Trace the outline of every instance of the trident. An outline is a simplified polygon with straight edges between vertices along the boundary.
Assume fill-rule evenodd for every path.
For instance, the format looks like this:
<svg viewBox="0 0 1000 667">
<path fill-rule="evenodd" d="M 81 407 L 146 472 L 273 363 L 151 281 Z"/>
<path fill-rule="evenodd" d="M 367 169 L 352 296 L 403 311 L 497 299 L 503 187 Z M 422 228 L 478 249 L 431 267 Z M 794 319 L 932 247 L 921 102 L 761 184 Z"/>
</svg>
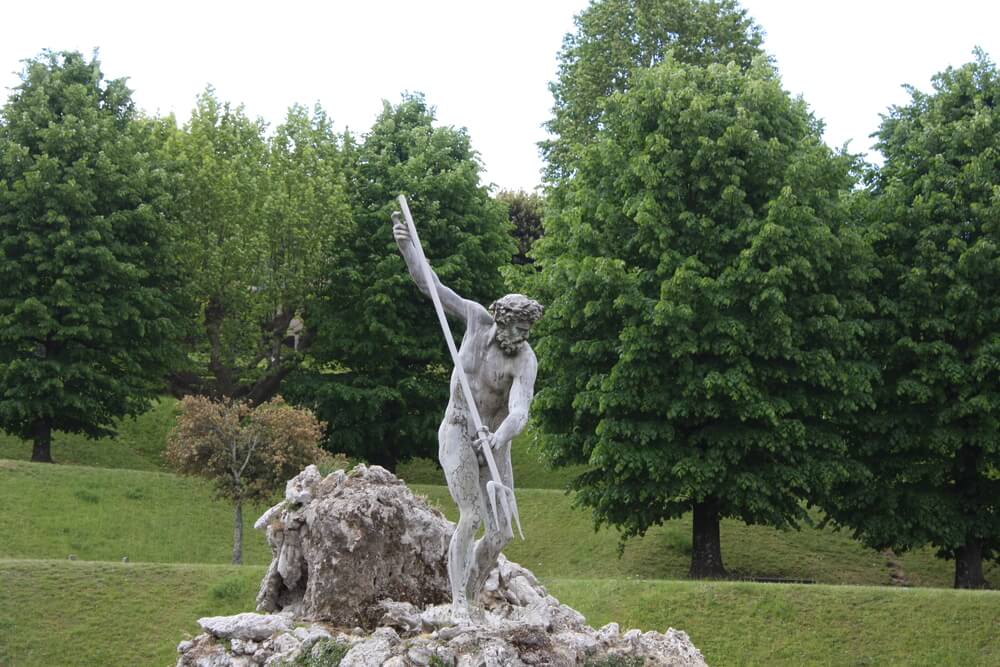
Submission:
<svg viewBox="0 0 1000 667">
<path fill-rule="evenodd" d="M 430 266 L 424 254 L 405 196 L 401 194 L 397 197 L 400 209 L 404 216 L 413 245 L 417 253 L 424 278 L 457 373 L 464 397 L 470 413 L 477 436 L 488 430 L 483 425 L 449 326 L 444 312 Z M 506 526 L 509 530 L 512 516 L 522 540 L 524 539 L 513 489 L 502 483 L 491 449 L 488 443 L 481 447 L 491 477 L 486 486 L 487 493 L 496 526 L 500 528 L 497 506 L 498 494 L 501 507 L 505 512 Z"/>
</svg>

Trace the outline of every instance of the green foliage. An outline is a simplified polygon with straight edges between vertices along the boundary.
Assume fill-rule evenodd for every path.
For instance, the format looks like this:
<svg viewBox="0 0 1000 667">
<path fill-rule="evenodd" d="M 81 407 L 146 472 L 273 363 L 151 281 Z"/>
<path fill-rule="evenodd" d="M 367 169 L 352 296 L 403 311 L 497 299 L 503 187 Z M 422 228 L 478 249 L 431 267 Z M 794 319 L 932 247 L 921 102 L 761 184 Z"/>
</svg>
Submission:
<svg viewBox="0 0 1000 667">
<path fill-rule="evenodd" d="M 505 190 L 498 193 L 495 198 L 507 206 L 509 219 L 513 226 L 513 233 L 517 243 L 517 251 L 512 260 L 514 264 L 519 265 L 531 264 L 533 261 L 528 255 L 534 243 L 542 234 L 542 221 L 544 209 L 544 198 L 536 192 L 529 193 L 522 190 L 510 191 Z"/>
<path fill-rule="evenodd" d="M 257 587 L 244 576 L 234 574 L 213 583 L 208 589 L 209 595 L 213 600 L 224 601 L 230 603 L 237 603 L 248 598 L 252 595 L 256 595 Z"/>
<path fill-rule="evenodd" d="M 480 165 L 464 130 L 434 126 L 433 111 L 420 96 L 408 96 L 399 104 L 386 106 L 355 155 L 354 222 L 345 240 L 332 248 L 326 272 L 330 280 L 310 309 L 310 321 L 320 333 L 310 351 L 316 362 L 313 372 L 299 374 L 286 392 L 290 399 L 307 402 L 329 425 L 328 448 L 392 468 L 396 462 L 414 456 L 436 456 L 436 433 L 442 409 L 446 402 L 451 364 L 431 305 L 415 288 L 393 239 L 390 219 L 398 193 L 406 194 L 429 259 L 443 282 L 465 297 L 488 303 L 502 294 L 502 281 L 497 267 L 508 264 L 515 250 L 503 207 L 489 197 L 479 180 Z"/>
<path fill-rule="evenodd" d="M 0 388 L 0 428 L 23 439 L 35 438 L 38 458 L 47 459 L 51 429 L 97 437 L 111 433 L 116 418 L 143 413 L 160 390 L 160 382 L 177 356 L 180 272 L 174 259 L 172 232 L 163 214 L 167 189 L 165 171 L 155 158 L 155 123 L 137 120 L 125 79 L 105 81 L 96 58 L 87 61 L 78 53 L 46 53 L 27 61 L 18 85 L 0 114 Z"/>
<path fill-rule="evenodd" d="M 930 94 L 911 89 L 910 103 L 889 109 L 878 134 L 878 147 L 886 159 L 872 182 L 871 195 L 858 208 L 875 233 L 880 277 L 871 287 L 877 306 L 870 352 L 881 363 L 883 379 L 877 394 L 877 407 L 862 424 L 854 448 L 864 466 L 850 484 L 842 486 L 831 513 L 869 545 L 904 549 L 930 543 L 946 558 L 956 558 L 958 569 L 979 559 L 1000 556 L 1000 362 L 1000 158 L 1000 74 L 983 52 L 972 63 L 937 74 Z M 964 584 L 982 586 L 982 579 Z"/>
<path fill-rule="evenodd" d="M 294 661 L 280 663 L 289 667 L 338 667 L 351 648 L 349 644 L 340 643 L 333 639 L 317 641 L 309 651 L 302 652 Z"/>
<path fill-rule="evenodd" d="M 200 309 L 194 314 L 192 368 L 185 379 L 190 389 L 226 396 L 247 397 L 257 403 L 273 396 L 285 375 L 301 361 L 301 354 L 283 344 L 293 317 L 303 317 L 307 301 L 324 280 L 324 256 L 350 212 L 345 193 L 345 175 L 338 140 L 324 111 L 318 107 L 311 113 L 295 105 L 270 139 L 266 139 L 264 122 L 247 118 L 242 108 L 219 102 L 210 88 L 200 96 L 189 123 L 169 141 L 167 150 L 177 174 L 175 214 L 184 231 L 189 288 Z M 199 381 L 208 373 L 213 379 L 206 388 Z M 306 348 L 308 335 L 300 340 L 299 350 Z"/>
<path fill-rule="evenodd" d="M 761 30 L 733 0 L 597 0 L 575 18 L 576 32 L 566 35 L 559 56 L 559 78 L 550 85 L 555 101 L 552 118 L 547 126 L 555 138 L 541 143 L 551 177 L 569 176 L 584 147 L 594 138 L 603 121 L 607 101 L 615 92 L 624 92 L 632 88 L 637 73 L 662 62 L 670 52 L 676 61 L 700 66 L 733 62 L 743 69 L 749 68 L 754 58 L 763 56 Z"/>
<path fill-rule="evenodd" d="M 875 371 L 865 360 L 860 340 L 869 306 L 863 289 L 871 273 L 867 247 L 846 221 L 842 198 L 852 183 L 849 157 L 831 154 L 803 102 L 791 99 L 768 63 L 691 66 L 671 58 L 633 79 L 629 92 L 614 95 L 605 105 L 601 130 L 582 154 L 572 176 L 559 182 L 550 194 L 545 234 L 534 251 L 542 268 L 535 292 L 548 307 L 539 327 L 539 378 L 544 384 L 534 403 L 545 446 L 556 462 L 579 462 L 591 466 L 575 483 L 579 501 L 593 508 L 595 520 L 619 526 L 627 538 L 702 504 L 716 507 L 720 515 L 778 527 L 794 525 L 805 516 L 801 502 L 843 475 L 847 444 L 836 421 L 868 403 Z"/>
</svg>

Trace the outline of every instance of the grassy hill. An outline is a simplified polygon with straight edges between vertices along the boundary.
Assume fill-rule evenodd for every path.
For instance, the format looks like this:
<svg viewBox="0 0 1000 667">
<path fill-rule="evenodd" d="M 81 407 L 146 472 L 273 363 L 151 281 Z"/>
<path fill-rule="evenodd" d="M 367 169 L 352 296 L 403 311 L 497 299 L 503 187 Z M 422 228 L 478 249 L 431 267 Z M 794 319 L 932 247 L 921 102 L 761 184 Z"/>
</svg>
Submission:
<svg viewBox="0 0 1000 667">
<path fill-rule="evenodd" d="M 986 666 L 1000 664 L 1000 644 L 996 631 L 1000 622 L 1000 593 L 923 589 L 895 589 L 868 587 L 782 585 L 738 583 L 559 578 L 545 581 L 551 593 L 581 611 L 595 627 L 614 620 L 623 626 L 664 631 L 669 626 L 685 629 L 712 665 L 815 665 Z M 7 584 L 0 589 L 0 663 L 6 667 L 51 667 L 69 665 L 113 667 L 168 666 L 176 659 L 175 645 L 188 634 L 197 634 L 196 618 L 251 610 L 263 567 L 212 565 L 0 560 L 0 579 Z"/>
<path fill-rule="evenodd" d="M 232 511 L 229 504 L 215 499 L 209 482 L 165 473 L 0 460 L 0 531 L 0 558 L 76 558 L 82 560 L 120 561 L 125 555 L 133 562 L 181 563 L 186 562 L 227 564 L 230 560 Z M 643 538 L 630 541 L 620 559 L 617 554 L 617 533 L 611 530 L 594 531 L 588 511 L 573 507 L 570 496 L 553 489 L 518 489 L 518 501 L 528 540 L 512 542 L 505 553 L 542 576 L 570 578 L 685 579 L 689 558 L 691 525 L 689 517 L 652 530 Z M 805 527 L 802 531 L 779 531 L 726 520 L 722 528 L 724 558 L 735 576 L 787 578 L 833 584 L 881 585 L 890 583 L 885 557 L 861 546 L 842 533 Z M 947 587 L 951 581 L 950 565 L 933 557 L 929 549 L 903 555 L 898 561 L 914 585 Z M 265 506 L 246 508 L 245 563 L 265 565 L 270 557 L 263 534 L 250 528 Z M 414 490 L 424 495 L 454 521 L 456 512 L 445 487 L 413 484 Z"/>
<path fill-rule="evenodd" d="M 726 521 L 722 527 L 725 564 L 737 576 L 816 580 L 819 586 L 686 581 L 691 531 L 689 519 L 674 521 L 628 543 L 619 559 L 615 531 L 594 531 L 589 512 L 575 507 L 562 489 L 575 471 L 548 471 L 534 450 L 530 435 L 517 441 L 514 453 L 519 505 L 528 540 L 511 544 L 506 554 L 536 572 L 557 597 L 580 610 L 595 627 L 613 620 L 626 627 L 663 630 L 670 625 L 688 632 L 712 665 L 1000 665 L 1000 592 L 951 591 L 951 564 L 935 559 L 929 549 L 903 555 L 895 564 L 918 589 L 891 588 L 886 556 L 859 546 L 845 534 L 811 528 L 785 532 Z M 175 660 L 174 646 L 187 633 L 197 633 L 197 617 L 250 610 L 269 553 L 262 534 L 249 528 L 263 507 L 246 510 L 245 567 L 229 567 L 232 511 L 204 480 L 176 476 L 163 469 L 163 439 L 173 419 L 173 401 L 166 398 L 140 419 L 123 421 L 117 439 L 95 442 L 58 434 L 52 450 L 60 465 L 29 463 L 30 445 L 0 436 L 0 631 L 0 667 L 169 665 Z M 432 461 L 414 461 L 400 467 L 398 474 L 454 520 L 455 508 Z M 1000 581 L 1000 567 L 992 563 L 986 578 Z"/>
<path fill-rule="evenodd" d="M 174 408 L 176 400 L 164 396 L 146 413 L 137 418 L 125 418 L 118 423 L 116 437 L 91 440 L 84 436 L 57 432 L 53 432 L 52 449 L 53 459 L 59 463 L 118 469 L 147 470 L 166 470 L 162 454 L 165 448 L 165 437 L 174 421 Z M 31 443 L 0 432 L 0 459 L 29 460 L 33 449 Z"/>
</svg>

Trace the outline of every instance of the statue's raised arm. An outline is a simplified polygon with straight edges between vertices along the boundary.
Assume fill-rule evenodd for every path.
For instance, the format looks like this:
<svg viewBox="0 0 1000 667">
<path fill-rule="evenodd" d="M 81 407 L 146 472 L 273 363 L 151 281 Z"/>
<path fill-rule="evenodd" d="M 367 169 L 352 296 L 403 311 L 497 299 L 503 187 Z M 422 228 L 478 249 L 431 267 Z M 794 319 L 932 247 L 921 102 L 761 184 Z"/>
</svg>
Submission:
<svg viewBox="0 0 1000 667">
<path fill-rule="evenodd" d="M 394 211 L 391 216 L 393 224 L 393 234 L 411 276 L 420 291 L 426 296 L 431 296 L 421 268 L 419 255 L 412 241 L 407 225 L 399 211 Z M 436 273 L 431 269 L 430 273 L 435 282 L 441 303 L 446 313 L 467 323 L 474 318 L 480 321 L 490 320 L 489 314 L 483 306 L 476 302 L 462 297 L 441 282 Z"/>
</svg>

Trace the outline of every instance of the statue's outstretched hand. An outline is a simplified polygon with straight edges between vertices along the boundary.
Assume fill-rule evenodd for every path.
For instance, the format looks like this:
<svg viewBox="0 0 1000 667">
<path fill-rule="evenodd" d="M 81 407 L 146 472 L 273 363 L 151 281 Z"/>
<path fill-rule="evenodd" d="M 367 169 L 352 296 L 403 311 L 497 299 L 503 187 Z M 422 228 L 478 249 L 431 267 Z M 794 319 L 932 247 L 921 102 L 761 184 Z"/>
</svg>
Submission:
<svg viewBox="0 0 1000 667">
<path fill-rule="evenodd" d="M 402 247 L 408 247 L 411 242 L 409 230 L 399 211 L 395 211 L 390 215 L 393 223 L 393 234 L 398 244 Z"/>
</svg>

